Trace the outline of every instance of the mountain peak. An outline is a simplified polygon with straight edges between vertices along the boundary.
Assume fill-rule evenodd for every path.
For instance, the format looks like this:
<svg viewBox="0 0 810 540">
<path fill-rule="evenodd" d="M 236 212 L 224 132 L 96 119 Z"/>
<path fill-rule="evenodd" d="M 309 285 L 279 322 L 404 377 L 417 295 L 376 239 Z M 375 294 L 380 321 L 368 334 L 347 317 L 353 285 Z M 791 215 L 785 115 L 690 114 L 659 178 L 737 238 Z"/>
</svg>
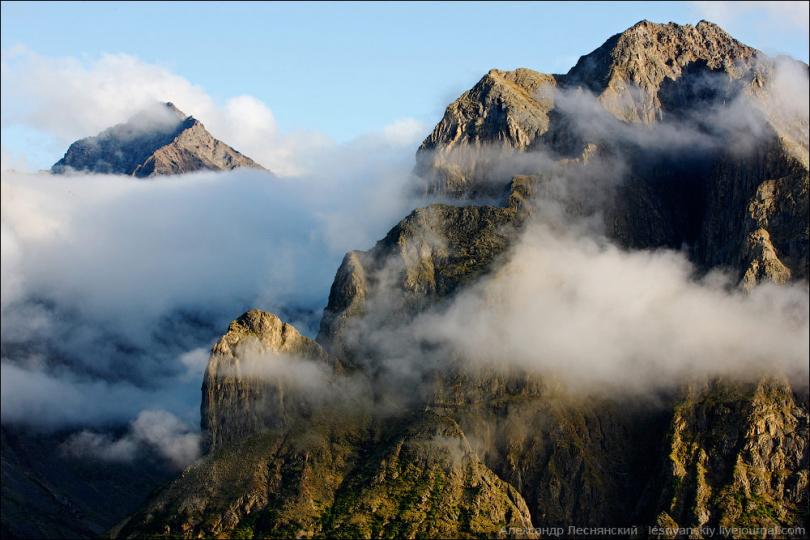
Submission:
<svg viewBox="0 0 810 540">
<path fill-rule="evenodd" d="M 710 21 L 702 19 L 695 25 L 698 30 L 707 28 L 722 31 L 723 33 L 727 33 L 718 25 Z"/>
<path fill-rule="evenodd" d="M 642 97 L 652 97 L 665 79 L 678 79 L 684 68 L 697 62 L 704 63 L 707 68 L 713 71 L 721 70 L 736 78 L 753 63 L 759 51 L 736 40 L 716 24 L 703 20 L 695 26 L 672 23 L 658 23 L 642 20 L 623 32 L 615 35 L 594 51 L 581 57 L 577 63 L 564 77 L 566 86 L 581 86 L 598 93 L 620 93 L 631 84 L 643 91 Z M 655 120 L 655 108 L 652 103 L 644 103 L 625 111 L 613 111 L 623 120 L 649 122 Z"/>
<path fill-rule="evenodd" d="M 187 117 L 187 115 L 175 106 L 174 103 L 170 102 L 165 102 L 164 104 L 165 108 L 171 112 L 175 115 L 180 119 L 183 119 Z"/>
<path fill-rule="evenodd" d="M 204 378 L 202 390 L 201 427 L 206 437 L 206 447 L 212 448 L 247 437 L 270 427 L 283 424 L 300 409 L 302 403 L 294 398 L 290 381 L 285 381 L 282 373 L 295 362 L 307 361 L 326 369 L 331 368 L 326 352 L 314 341 L 300 334 L 295 328 L 272 313 L 253 309 L 231 322 L 224 336 L 214 344 Z M 244 396 L 252 396 L 250 403 L 245 403 Z M 274 361 L 283 366 L 273 370 Z"/>
<path fill-rule="evenodd" d="M 139 111 L 124 123 L 113 126 L 92 137 L 85 138 L 71 144 L 64 157 L 51 167 L 54 175 L 75 171 L 110 174 L 122 174 L 141 177 L 184 173 L 200 170 L 230 170 L 238 167 L 263 168 L 251 159 L 213 137 L 198 120 L 185 114 L 171 102 L 156 103 Z"/>
</svg>

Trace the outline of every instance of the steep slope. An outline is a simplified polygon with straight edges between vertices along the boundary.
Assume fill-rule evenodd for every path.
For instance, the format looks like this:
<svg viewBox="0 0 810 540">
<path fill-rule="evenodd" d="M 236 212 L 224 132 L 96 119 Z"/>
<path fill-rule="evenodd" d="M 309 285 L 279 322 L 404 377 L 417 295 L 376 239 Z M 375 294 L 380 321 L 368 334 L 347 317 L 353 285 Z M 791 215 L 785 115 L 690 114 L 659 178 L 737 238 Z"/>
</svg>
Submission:
<svg viewBox="0 0 810 540">
<path fill-rule="evenodd" d="M 69 431 L 42 433 L 19 427 L 3 425 L 0 429 L 0 468 L 2 492 L 2 538 L 95 538 L 142 505 L 154 489 L 171 479 L 177 473 L 156 456 L 143 455 L 129 463 L 110 462 L 86 456 L 77 458 L 60 451 L 60 445 L 71 435 Z"/>
<path fill-rule="evenodd" d="M 625 527 L 644 522 L 639 507 L 639 494 L 657 465 L 653 458 L 659 454 L 669 415 L 666 406 L 624 396 L 607 396 L 569 389 L 552 378 L 513 369 L 474 369 L 461 365 L 458 369 L 440 374 L 435 378 L 431 407 L 454 419 L 474 443 L 474 449 L 483 462 L 517 490 L 525 500 L 535 525 L 565 527 L 569 525 Z"/>
<path fill-rule="evenodd" d="M 313 366 L 326 365 L 326 354 L 317 343 L 299 334 L 295 328 L 269 313 L 251 310 L 232 322 L 226 334 L 215 344 L 204 376 L 201 409 L 202 429 L 210 439 L 205 443 L 213 449 L 233 441 L 242 440 L 271 427 L 281 427 L 293 417 L 302 413 L 307 404 L 294 399 L 294 387 L 299 381 L 283 379 L 296 367 L 308 362 Z"/>
<path fill-rule="evenodd" d="M 718 26 L 706 21 L 700 21 L 697 25 L 657 24 L 645 20 L 610 38 L 600 47 L 591 53 L 580 58 L 576 65 L 562 78 L 564 87 L 581 87 L 595 93 L 603 108 L 622 121 L 650 123 L 663 119 L 667 113 L 667 105 L 673 105 L 673 100 L 668 99 L 667 85 L 693 73 L 696 69 L 716 73 L 723 73 L 732 79 L 739 79 L 752 67 L 759 52 L 737 41 Z M 694 100 L 690 100 L 689 105 L 695 106 Z"/>
<path fill-rule="evenodd" d="M 507 537 L 510 529 L 526 532 L 517 536 L 533 537 L 531 518 L 525 502 L 517 490 L 502 480 L 480 461 L 461 430 L 452 419 L 428 412 L 365 458 L 360 468 L 342 488 L 334 505 L 327 517 L 326 524 L 329 535 L 350 538 L 412 538 L 417 537 L 446 538 Z"/>
<path fill-rule="evenodd" d="M 785 94 L 786 77 L 807 88 L 807 65 L 787 59 L 772 59 L 736 40 L 714 24 L 703 21 L 696 25 L 658 24 L 642 21 L 581 58 L 566 75 L 546 75 L 522 69 L 511 72 L 490 71 L 478 84 L 455 101 L 417 151 L 417 171 L 427 192 L 451 197 L 474 198 L 496 196 L 514 174 L 538 174 L 582 156 L 604 171 L 594 177 L 611 200 L 605 208 L 605 226 L 612 237 L 631 248 L 687 247 L 695 263 L 706 269 L 718 266 L 732 270 L 748 287 L 763 279 L 780 283 L 808 276 L 808 115 L 805 97 Z"/>
<path fill-rule="evenodd" d="M 661 476 L 650 491 L 650 498 L 656 500 L 656 523 L 670 527 L 756 527 L 765 528 L 806 526 L 808 502 L 808 423 L 810 419 L 807 394 L 797 396 L 783 380 L 764 380 L 754 386 L 718 381 L 689 387 L 676 405 L 667 440 L 668 454 L 661 469 Z"/>
<path fill-rule="evenodd" d="M 171 103 L 164 103 L 143 111 L 125 123 L 114 126 L 93 137 L 82 139 L 71 144 L 66 153 L 52 168 L 53 173 L 62 174 L 74 171 L 128 175 L 142 177 L 187 173 L 199 170 L 229 170 L 239 167 L 263 169 L 260 165 L 209 134 L 202 123 L 190 116 L 185 115 Z"/>
<path fill-rule="evenodd" d="M 492 69 L 474 87 L 448 106 L 443 118 L 418 149 L 416 171 L 426 182 L 424 187 L 427 191 L 462 196 L 473 196 L 480 192 L 487 194 L 491 193 L 488 182 L 493 162 L 500 157 L 496 148 L 501 146 L 521 150 L 529 149 L 535 141 L 549 130 L 550 114 L 554 107 L 553 90 L 557 83 L 557 77 L 523 69 L 508 72 Z M 492 155 L 477 155 L 477 147 L 490 144 L 497 147 L 489 151 Z"/>
<path fill-rule="evenodd" d="M 614 35 L 595 51 L 580 58 L 576 65 L 565 75 L 549 75 L 522 68 L 512 71 L 491 70 L 475 86 L 449 105 L 442 119 L 421 145 L 417 153 L 418 172 L 435 175 L 427 179 L 444 183 L 429 183 L 427 188 L 453 195 L 469 195 L 479 188 L 474 182 L 486 181 L 492 171 L 482 170 L 478 155 L 463 152 L 464 146 L 501 145 L 520 151 L 531 150 L 543 146 L 568 154 L 581 152 L 585 144 L 603 142 L 578 140 L 555 99 L 560 92 L 591 91 L 604 110 L 620 121 L 634 123 L 651 123 L 662 119 L 681 106 L 695 107 L 695 95 L 687 95 L 671 87 L 682 78 L 696 78 L 696 74 L 725 74 L 732 80 L 740 79 L 754 66 L 758 51 L 735 40 L 715 24 L 703 21 L 696 25 L 658 24 L 642 21 L 624 32 Z M 456 150 L 461 156 L 448 157 L 450 150 Z"/>
<path fill-rule="evenodd" d="M 360 335 L 368 324 L 378 329 L 386 325 L 395 325 L 487 272 L 494 260 L 507 249 L 510 241 L 518 233 L 530 210 L 525 202 L 534 186 L 529 178 L 520 178 L 511 183 L 506 207 L 488 206 L 470 206 L 460 207 L 438 204 L 416 210 L 404 219 L 368 252 L 351 252 L 346 255 L 335 277 L 321 323 L 318 341 L 336 354 L 350 361 L 352 354 L 364 354 L 358 348 Z"/>
<path fill-rule="evenodd" d="M 256 343 L 330 366 L 342 365 L 272 315 L 253 311 L 236 320 L 213 350 L 204 387 L 203 419 L 206 429 L 234 429 L 213 450 L 124 525 L 117 536 L 170 535 L 385 537 L 496 535 L 505 527 L 524 532 L 534 526 L 627 526 L 657 523 L 666 526 L 761 524 L 785 526 L 804 524 L 800 509 L 807 496 L 807 397 L 794 397 L 789 385 L 764 383 L 754 387 L 715 382 L 649 400 L 569 391 L 552 378 L 516 371 L 471 369 L 462 359 L 423 372 L 418 388 L 408 387 L 409 400 L 392 411 L 387 403 L 404 389 L 376 364 L 388 350 L 377 338 L 439 302 L 492 268 L 531 211 L 529 199 L 536 181 L 515 179 L 508 207 L 429 207 L 406 217 L 370 252 L 348 255 L 337 275 L 330 299 L 331 319 L 325 318 L 320 340 L 345 357 L 348 369 L 330 382 L 341 390 L 313 403 L 288 383 L 291 363 L 259 384 L 247 369 L 236 376 L 221 366 L 244 362 L 242 343 Z M 260 409 L 267 417 L 245 429 Z"/>
<path fill-rule="evenodd" d="M 500 535 L 503 526 L 522 530 L 532 527 L 529 512 L 518 492 L 501 480 L 480 461 L 453 420 L 435 414 L 406 415 L 400 418 L 372 419 L 373 407 L 367 402 L 361 380 L 333 380 L 328 384 L 341 390 L 332 393 L 325 385 L 305 388 L 283 384 L 284 374 L 277 373 L 257 382 L 255 372 L 233 372 L 224 366 L 244 366 L 246 355 L 232 353 L 259 341 L 265 350 L 288 352 L 287 362 L 317 362 L 324 365 L 337 366 L 313 343 L 271 314 L 253 310 L 232 323 L 226 335 L 214 346 L 203 389 L 203 425 L 213 443 L 210 453 L 162 491 L 145 508 L 113 530 L 116 537 L 169 536 L 297 537 L 319 535 L 338 537 L 413 535 L 472 537 Z M 272 421 L 259 427 L 253 421 L 259 411 Z"/>
</svg>

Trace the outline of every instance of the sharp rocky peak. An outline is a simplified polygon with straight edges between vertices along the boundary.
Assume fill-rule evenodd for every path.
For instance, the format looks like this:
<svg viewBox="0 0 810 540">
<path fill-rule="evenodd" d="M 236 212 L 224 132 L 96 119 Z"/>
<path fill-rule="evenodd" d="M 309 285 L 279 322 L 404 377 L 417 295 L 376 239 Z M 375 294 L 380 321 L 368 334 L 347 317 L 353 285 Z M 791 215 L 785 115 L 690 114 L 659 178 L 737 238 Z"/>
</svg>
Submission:
<svg viewBox="0 0 810 540">
<path fill-rule="evenodd" d="M 621 120 L 648 123 L 659 119 L 661 108 L 657 96 L 665 80 L 677 80 L 685 73 L 695 69 L 727 73 L 732 79 L 737 79 L 750 68 L 760 53 L 755 49 L 739 42 L 717 25 L 706 21 L 700 21 L 696 26 L 671 23 L 661 24 L 643 20 L 622 33 L 614 35 L 596 50 L 582 57 L 568 73 L 560 78 L 562 85 L 569 87 L 582 87 L 598 94 L 604 107 Z M 631 87 L 640 91 L 628 94 Z"/>
<path fill-rule="evenodd" d="M 133 115 L 127 122 L 113 126 L 92 137 L 85 138 L 71 144 L 63 158 L 52 167 L 52 173 L 84 172 L 128 175 L 140 177 L 179 174 L 201 170 L 229 170 L 239 167 L 263 169 L 259 164 L 211 135 L 200 121 L 184 113 L 171 102 L 157 102 Z"/>
</svg>

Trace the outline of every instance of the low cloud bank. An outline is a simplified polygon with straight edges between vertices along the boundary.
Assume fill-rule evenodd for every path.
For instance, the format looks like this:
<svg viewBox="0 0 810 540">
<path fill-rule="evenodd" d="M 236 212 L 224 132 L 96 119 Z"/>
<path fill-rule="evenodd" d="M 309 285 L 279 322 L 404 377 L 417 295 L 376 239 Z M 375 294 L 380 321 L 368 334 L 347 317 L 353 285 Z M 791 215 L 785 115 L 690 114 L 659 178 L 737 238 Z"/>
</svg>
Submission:
<svg viewBox="0 0 810 540">
<path fill-rule="evenodd" d="M 493 276 L 461 294 L 445 309 L 426 314 L 415 321 L 412 335 L 440 350 L 442 356 L 460 358 L 471 366 L 512 368 L 556 376 L 573 387 L 642 392 L 671 388 L 689 381 L 718 376 L 747 381 L 769 374 L 788 376 L 796 385 L 807 386 L 810 342 L 808 291 L 806 283 L 790 286 L 760 285 L 748 294 L 734 287 L 728 277 L 716 272 L 696 280 L 694 269 L 682 253 L 666 250 L 628 252 L 604 239 L 555 230 L 542 223 L 531 225 L 515 248 L 508 263 Z"/>
<path fill-rule="evenodd" d="M 140 413 L 135 420 L 131 422 L 128 432 L 118 439 L 107 434 L 84 430 L 69 437 L 61 446 L 61 451 L 68 455 L 80 458 L 90 457 L 107 461 L 129 462 L 134 460 L 142 453 L 147 450 L 155 451 L 177 468 L 184 468 L 200 456 L 200 434 L 170 413 L 160 410 L 145 410 Z"/>
<path fill-rule="evenodd" d="M 593 143 L 580 158 L 560 160 L 556 148 L 541 145 L 524 153 L 496 145 L 459 145 L 435 157 L 450 170 L 472 171 L 470 181 L 502 185 L 515 174 L 540 174 L 541 190 L 531 223 L 509 252 L 506 265 L 442 305 L 418 317 L 412 325 L 377 328 L 398 298 L 398 275 L 378 274 L 374 282 L 391 284 L 367 303 L 366 321 L 353 329 L 350 337 L 371 346 L 370 362 L 381 366 L 397 387 L 411 387 L 433 368 L 455 365 L 550 375 L 575 388 L 640 393 L 671 389 L 687 382 L 716 376 L 748 381 L 767 375 L 787 376 L 798 387 L 807 388 L 810 338 L 807 282 L 781 287 L 765 283 L 746 293 L 736 288 L 735 277 L 716 270 L 704 276 L 687 260 L 688 244 L 680 251 L 663 249 L 628 251 L 609 238 L 604 215 L 616 201 L 616 189 L 631 176 L 651 175 L 650 181 L 689 182 L 697 170 L 707 182 L 719 157 L 738 160 L 779 136 L 798 160 L 807 162 L 808 83 L 807 66 L 789 59 L 759 59 L 755 70 L 766 78 L 754 85 L 749 77 L 734 81 L 719 73 L 686 75 L 670 93 L 660 121 L 652 124 L 624 122 L 606 110 L 598 97 L 584 90 L 563 90 L 554 95 L 556 109 L 564 117 L 564 134 L 576 142 Z M 432 230 L 413 242 L 441 248 L 443 241 Z M 635 107 L 642 91 L 630 91 L 625 107 Z M 667 170 L 670 166 L 686 172 L 682 177 Z M 394 273 L 402 263 L 393 260 Z"/>
<path fill-rule="evenodd" d="M 336 270 L 346 250 L 370 245 L 418 203 L 409 189 L 412 149 L 383 135 L 362 138 L 325 153 L 310 165 L 319 172 L 290 179 L 248 169 L 222 173 L 205 172 L 146 180 L 106 175 L 74 175 L 67 177 L 6 171 L 2 172 L 2 212 L 3 420 L 45 425 L 98 423 L 127 420 L 145 404 L 164 408 L 195 424 L 202 370 L 211 344 L 239 314 L 254 306 L 278 313 L 305 333 L 313 334 Z"/>
</svg>

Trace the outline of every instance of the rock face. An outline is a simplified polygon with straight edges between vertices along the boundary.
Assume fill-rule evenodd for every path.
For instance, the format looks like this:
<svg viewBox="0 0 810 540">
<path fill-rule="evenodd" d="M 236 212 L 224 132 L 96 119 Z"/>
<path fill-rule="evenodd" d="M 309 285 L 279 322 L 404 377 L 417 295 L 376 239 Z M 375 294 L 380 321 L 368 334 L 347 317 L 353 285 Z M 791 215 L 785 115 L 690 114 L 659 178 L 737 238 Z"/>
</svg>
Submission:
<svg viewBox="0 0 810 540">
<path fill-rule="evenodd" d="M 566 75 L 545 75 L 521 68 L 512 72 L 490 71 L 478 84 L 450 105 L 441 121 L 418 149 L 416 170 L 428 192 L 469 199 L 499 193 L 516 172 L 533 174 L 532 168 L 548 168 L 548 161 L 587 155 L 592 161 L 622 161 L 623 174 L 613 169 L 601 182 L 611 185 L 612 201 L 607 207 L 606 225 L 612 237 L 631 248 L 690 247 L 693 260 L 703 268 L 722 266 L 734 271 L 748 287 L 765 278 L 779 283 L 808 276 L 808 128 L 807 109 L 785 107 L 786 98 L 780 95 L 780 73 L 787 71 L 807 79 L 807 66 L 793 61 L 782 65 L 736 40 L 715 25 L 702 20 L 697 26 L 641 22 L 581 58 Z M 648 133 L 659 125 L 677 128 L 693 137 L 716 137 L 712 149 L 699 156 L 673 143 L 660 147 L 650 142 Z M 743 116 L 748 126 L 733 125 Z M 652 137 L 664 137 L 667 133 L 654 131 Z M 615 187 L 615 175 L 624 177 Z"/>
<path fill-rule="evenodd" d="M 210 441 L 209 453 L 113 532 L 118 537 L 287 537 L 410 538 L 533 537 L 533 527 L 627 527 L 770 526 L 807 526 L 808 482 L 808 394 L 776 376 L 749 383 L 704 379 L 650 398 L 573 390 L 552 377 L 514 368 L 473 366 L 408 334 L 408 323 L 497 269 L 531 217 L 553 198 L 567 213 L 588 216 L 605 209 L 605 230 L 626 247 L 689 247 L 691 256 L 705 269 L 724 265 L 738 272 L 743 286 L 765 280 L 780 282 L 807 278 L 807 136 L 769 102 L 773 80 L 755 52 L 713 25 L 656 25 L 645 21 L 610 40 L 563 76 L 493 70 L 453 104 L 419 151 L 416 163 L 429 191 L 446 196 L 478 199 L 462 206 L 435 204 L 411 212 L 370 250 L 348 252 L 335 276 L 316 344 L 270 314 L 254 311 L 237 319 L 214 347 L 203 387 L 202 426 Z M 558 102 L 569 91 L 595 93 L 593 116 L 618 132 L 630 125 L 652 126 L 685 114 L 688 103 L 740 98 L 764 132 L 746 149 L 715 147 L 700 157 L 588 137 Z M 618 157 L 627 175 L 605 191 L 596 172 Z M 415 376 L 398 362 L 403 354 L 414 354 L 425 363 Z M 725 82 L 706 94 L 697 82 L 706 74 Z M 293 384 L 302 365 L 316 385 Z M 498 167 L 506 156 L 520 163 L 521 173 Z M 520 158 L 542 147 L 546 153 L 543 162 Z M 580 197 L 559 198 L 574 189 Z"/>
<path fill-rule="evenodd" d="M 519 492 L 501 479 L 478 458 L 458 425 L 450 418 L 428 413 L 385 444 L 384 449 L 366 457 L 359 473 L 347 483 L 345 491 L 352 495 L 338 500 L 328 523 L 331 533 L 341 537 L 364 538 L 380 537 L 429 538 L 498 537 L 510 536 L 509 529 L 526 530 L 532 528 L 529 510 Z"/>
<path fill-rule="evenodd" d="M 674 96 L 669 86 L 697 71 L 727 74 L 732 79 L 740 79 L 754 64 L 758 51 L 737 41 L 718 26 L 706 21 L 700 21 L 697 25 L 657 24 L 647 21 L 642 21 L 629 29 L 608 39 L 603 45 L 591 53 L 580 58 L 577 64 L 561 80 L 565 87 L 582 87 L 595 93 L 601 105 L 614 116 L 624 121 L 650 123 L 661 120 L 669 113 L 668 108 L 683 104 L 684 95 Z M 695 106 L 693 98 L 690 105 Z"/>
<path fill-rule="evenodd" d="M 664 526 L 676 523 L 682 527 L 800 527 L 806 524 L 808 500 L 808 396 L 795 396 L 789 385 L 780 380 L 764 380 L 754 386 L 719 382 L 689 388 L 675 407 L 667 440 L 668 455 L 662 468 L 660 483 L 654 484 L 659 495 L 656 522 Z"/>
<path fill-rule="evenodd" d="M 203 383 L 201 413 L 202 430 L 207 434 L 209 448 L 214 449 L 227 443 L 241 440 L 269 428 L 282 426 L 294 415 L 301 414 L 305 404 L 297 400 L 289 387 L 297 381 L 284 379 L 297 362 L 326 363 L 326 354 L 317 343 L 299 334 L 297 330 L 271 313 L 251 310 L 232 322 L 226 334 L 214 345 Z"/>
<path fill-rule="evenodd" d="M 72 144 L 63 158 L 51 167 L 54 174 L 63 174 L 71 171 L 129 175 L 139 177 L 179 174 L 201 170 L 229 170 L 239 167 L 263 169 L 260 165 L 212 136 L 198 120 L 184 114 L 171 103 L 164 103 L 142 112 L 125 123 L 114 126 L 93 137 L 82 139 Z"/>
<path fill-rule="evenodd" d="M 506 207 L 486 206 L 471 206 L 461 207 L 439 204 L 416 210 L 404 219 L 368 252 L 353 251 L 347 254 L 337 272 L 321 322 L 318 340 L 334 353 L 348 360 L 355 354 L 362 354 L 356 347 L 367 322 L 364 317 L 369 314 L 375 327 L 396 324 L 486 273 L 495 259 L 503 252 L 520 229 L 529 211 L 525 201 L 533 186 L 529 178 L 521 178 L 511 183 Z"/>
<path fill-rule="evenodd" d="M 485 145 L 505 146 L 520 151 L 535 149 L 541 145 L 568 154 L 579 154 L 587 143 L 600 142 L 579 140 L 556 101 L 559 91 L 574 92 L 587 91 L 592 93 L 602 108 L 617 119 L 632 123 L 654 123 L 683 106 L 695 107 L 695 92 L 688 96 L 678 81 L 693 81 L 698 75 L 723 73 L 733 80 L 741 79 L 752 67 L 759 52 L 735 40 L 715 24 L 703 21 L 696 25 L 658 24 L 642 21 L 620 34 L 614 35 L 595 51 L 580 58 L 576 65 L 565 75 L 547 75 L 523 68 L 512 71 L 491 70 L 472 88 L 448 106 L 443 118 L 421 145 L 417 154 L 418 171 L 429 176 L 428 189 L 459 196 L 474 194 L 482 186 L 475 186 L 492 174 L 490 170 L 481 170 L 480 156 L 465 156 L 464 148 Z M 462 159 L 447 160 L 450 150 L 461 151 Z"/>
<path fill-rule="evenodd" d="M 514 148 L 521 151 L 529 148 L 549 130 L 551 120 L 549 116 L 554 107 L 553 91 L 558 77 L 523 69 L 507 72 L 493 69 L 470 90 L 466 92 L 448 107 L 443 118 L 421 145 L 417 154 L 417 171 L 426 181 L 426 189 L 430 192 L 443 193 L 455 196 L 472 196 L 491 193 L 490 178 L 491 161 L 498 158 L 498 147 Z M 489 151 L 496 154 L 491 156 L 481 156 L 477 153 L 481 145 L 496 146 Z"/>
<path fill-rule="evenodd" d="M 203 388 L 202 422 L 211 442 L 209 454 L 163 490 L 140 511 L 114 529 L 113 535 L 124 538 L 149 536 L 310 537 L 434 536 L 445 537 L 532 537 L 530 511 L 518 491 L 496 475 L 478 458 L 456 422 L 446 415 L 431 413 L 374 419 L 371 405 L 363 401 L 363 388 L 357 383 L 330 396 L 326 386 L 303 388 L 284 383 L 284 374 L 263 381 L 242 371 L 249 360 L 241 346 L 259 343 L 261 351 L 286 352 L 289 362 L 313 361 L 340 370 L 338 362 L 328 357 L 319 346 L 270 314 L 253 310 L 233 322 L 224 336 L 213 348 Z M 321 394 L 313 402 L 311 391 Z"/>
</svg>

